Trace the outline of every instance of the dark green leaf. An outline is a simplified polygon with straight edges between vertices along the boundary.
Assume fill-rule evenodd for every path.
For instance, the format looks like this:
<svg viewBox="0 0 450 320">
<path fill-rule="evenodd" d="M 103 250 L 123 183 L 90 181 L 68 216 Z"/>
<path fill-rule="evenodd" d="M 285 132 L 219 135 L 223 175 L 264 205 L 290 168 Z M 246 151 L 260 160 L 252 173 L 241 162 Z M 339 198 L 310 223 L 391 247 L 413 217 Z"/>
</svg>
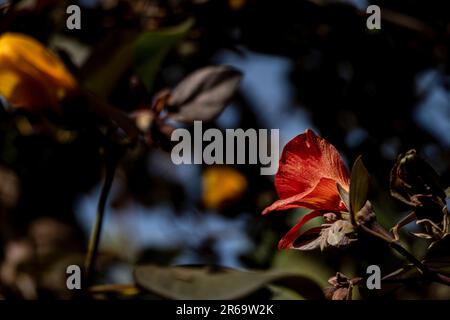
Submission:
<svg viewBox="0 0 450 320">
<path fill-rule="evenodd" d="M 138 32 L 134 31 L 123 31 L 114 33 L 103 42 L 98 45 L 82 68 L 84 87 L 104 99 L 108 98 L 121 78 L 132 65 L 133 58 L 134 42 L 137 38 Z"/>
<path fill-rule="evenodd" d="M 117 84 L 127 71 L 134 66 L 135 71 L 145 85 L 150 90 L 161 63 L 164 58 L 171 48 L 179 42 L 187 33 L 190 28 L 193 24 L 193 20 L 190 19 L 178 26 L 161 30 L 152 31 L 140 33 L 136 30 L 131 30 L 116 32 L 99 45 L 98 45 L 85 64 L 82 69 L 84 84 L 86 88 L 92 91 L 102 98 L 107 98 L 112 92 Z"/>
<path fill-rule="evenodd" d="M 193 19 L 189 19 L 178 26 L 160 30 L 146 32 L 140 35 L 136 41 L 134 47 L 134 60 L 135 71 L 148 90 L 152 88 L 155 77 L 163 60 L 171 48 L 183 39 L 193 24 Z"/>
<path fill-rule="evenodd" d="M 294 291 L 283 287 L 271 285 L 267 287 L 271 290 L 272 294 L 271 300 L 303 300 L 304 298 L 300 295 Z"/>
<path fill-rule="evenodd" d="M 270 271 L 243 271 L 231 269 L 221 269 L 216 272 L 204 267 L 162 267 L 150 265 L 136 267 L 134 274 L 136 282 L 142 288 L 167 299 L 221 299 L 226 300 L 244 298 L 262 289 L 266 288 L 270 284 L 287 288 L 296 292 L 300 295 L 308 299 L 319 299 L 323 297 L 322 290 L 315 282 L 308 278 L 295 272 L 280 271 L 274 270 Z"/>
<path fill-rule="evenodd" d="M 350 211 L 353 219 L 355 219 L 356 215 L 364 206 L 366 204 L 369 190 L 369 176 L 368 172 L 363 163 L 361 156 L 360 155 L 355 162 L 352 168 L 351 174 L 350 189 Z"/>
</svg>

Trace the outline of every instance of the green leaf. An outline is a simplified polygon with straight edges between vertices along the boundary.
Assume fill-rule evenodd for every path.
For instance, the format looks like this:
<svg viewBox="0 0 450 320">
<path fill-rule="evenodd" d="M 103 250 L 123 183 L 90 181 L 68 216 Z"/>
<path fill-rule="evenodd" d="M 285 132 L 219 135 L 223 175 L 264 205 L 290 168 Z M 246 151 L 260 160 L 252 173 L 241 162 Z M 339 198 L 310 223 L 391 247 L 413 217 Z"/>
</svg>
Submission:
<svg viewBox="0 0 450 320">
<path fill-rule="evenodd" d="M 150 91 L 161 63 L 170 49 L 184 37 L 193 24 L 193 20 L 190 19 L 178 26 L 169 28 L 141 33 L 137 30 L 128 30 L 115 32 L 104 41 L 95 47 L 89 58 L 82 68 L 82 78 L 85 88 L 93 92 L 100 97 L 104 99 L 108 98 L 127 71 L 133 68 L 141 80 Z"/>
<path fill-rule="evenodd" d="M 323 263 L 320 256 L 311 255 L 310 252 L 294 250 L 282 250 L 276 252 L 273 261 L 271 269 L 294 272 L 304 276 L 318 283 L 321 288 L 329 286 L 328 280 L 331 274 L 335 273 L 335 270 L 329 265 Z"/>
<path fill-rule="evenodd" d="M 308 299 L 319 299 L 324 297 L 321 288 L 312 280 L 304 276 L 294 272 L 280 271 L 276 270 L 262 271 L 244 271 L 232 269 L 222 269 L 213 271 L 205 267 L 163 267 L 151 265 L 137 266 L 134 272 L 136 284 L 150 292 L 167 299 L 211 299 L 224 300 L 245 298 L 257 292 L 262 289 L 266 289 L 269 284 L 275 285 L 293 290 L 298 294 Z"/>
<path fill-rule="evenodd" d="M 113 91 L 115 87 L 127 70 L 129 70 L 132 66 L 133 59 L 134 43 L 139 33 L 135 30 L 124 31 L 116 32 L 98 45 L 92 53 L 87 61 L 83 66 L 81 71 L 82 75 L 82 79 L 85 88 L 93 92 L 98 96 L 106 100 Z"/>
<path fill-rule="evenodd" d="M 178 26 L 144 33 L 139 36 L 134 45 L 134 65 L 135 71 L 148 90 L 152 88 L 156 75 L 163 60 L 171 48 L 179 42 L 187 33 L 194 23 L 193 19 L 189 19 Z"/>
<path fill-rule="evenodd" d="M 363 208 L 367 201 L 369 189 L 369 176 L 368 172 L 363 163 L 361 156 L 359 156 L 356 160 L 352 168 L 351 174 L 350 187 L 350 210 L 352 217 L 352 221 L 355 222 L 356 214 Z"/>
<path fill-rule="evenodd" d="M 271 300 L 304 300 L 304 298 L 300 295 L 294 291 L 283 287 L 271 285 L 267 287 L 271 290 L 272 294 Z"/>
</svg>

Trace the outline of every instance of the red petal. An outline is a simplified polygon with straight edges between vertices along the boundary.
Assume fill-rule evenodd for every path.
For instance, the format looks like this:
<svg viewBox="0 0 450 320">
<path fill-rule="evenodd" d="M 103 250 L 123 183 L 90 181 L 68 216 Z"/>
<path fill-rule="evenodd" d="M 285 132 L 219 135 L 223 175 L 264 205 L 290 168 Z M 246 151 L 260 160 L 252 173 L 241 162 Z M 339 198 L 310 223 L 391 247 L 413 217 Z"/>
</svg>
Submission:
<svg viewBox="0 0 450 320">
<path fill-rule="evenodd" d="M 297 208 L 302 207 L 314 210 L 318 210 L 337 211 L 346 210 L 345 204 L 341 200 L 340 195 L 335 191 L 336 187 L 336 181 L 326 178 L 322 178 L 316 186 L 309 194 L 300 194 L 284 199 L 276 201 L 270 206 L 264 209 L 263 214 L 266 214 L 272 211 L 286 210 L 292 208 Z"/>
<path fill-rule="evenodd" d="M 275 210 L 284 210 L 295 207 L 304 207 L 316 210 L 325 210 L 336 211 L 346 209 L 340 198 L 336 185 L 338 182 L 344 189 L 349 190 L 349 176 L 348 171 L 339 153 L 336 148 L 324 139 L 317 136 L 312 130 L 308 130 L 303 134 L 299 135 L 292 140 L 284 147 L 275 181 L 276 188 L 279 195 L 282 200 L 277 201 L 271 206 L 265 209 L 263 213 Z"/>
<path fill-rule="evenodd" d="M 303 216 L 297 224 L 292 228 L 289 231 L 279 242 L 278 247 L 280 249 L 284 249 L 291 248 L 296 239 L 301 235 L 301 230 L 302 226 L 312 219 L 316 218 L 317 217 L 322 216 L 322 212 L 318 211 L 313 211 Z"/>
</svg>

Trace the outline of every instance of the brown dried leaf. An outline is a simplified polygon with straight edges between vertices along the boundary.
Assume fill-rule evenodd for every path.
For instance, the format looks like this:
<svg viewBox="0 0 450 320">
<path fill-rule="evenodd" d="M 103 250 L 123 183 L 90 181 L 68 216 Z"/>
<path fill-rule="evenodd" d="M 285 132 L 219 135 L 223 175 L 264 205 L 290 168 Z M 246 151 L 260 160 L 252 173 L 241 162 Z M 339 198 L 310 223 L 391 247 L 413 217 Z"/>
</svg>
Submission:
<svg viewBox="0 0 450 320">
<path fill-rule="evenodd" d="M 431 166 L 427 162 L 417 155 L 416 150 L 412 149 L 398 157 L 397 161 L 391 171 L 390 183 L 391 193 L 392 196 L 409 205 L 415 207 L 422 205 L 420 200 L 417 196 L 428 196 L 432 195 L 445 201 L 445 194 L 439 182 L 439 176 Z"/>
<path fill-rule="evenodd" d="M 196 120 L 207 121 L 211 120 L 219 114 L 226 106 L 234 95 L 242 76 L 241 72 L 233 68 L 226 66 L 210 66 L 196 71 L 187 77 L 173 89 L 171 96 L 168 101 L 168 106 L 169 116 L 174 120 L 186 123 L 190 123 Z"/>
</svg>

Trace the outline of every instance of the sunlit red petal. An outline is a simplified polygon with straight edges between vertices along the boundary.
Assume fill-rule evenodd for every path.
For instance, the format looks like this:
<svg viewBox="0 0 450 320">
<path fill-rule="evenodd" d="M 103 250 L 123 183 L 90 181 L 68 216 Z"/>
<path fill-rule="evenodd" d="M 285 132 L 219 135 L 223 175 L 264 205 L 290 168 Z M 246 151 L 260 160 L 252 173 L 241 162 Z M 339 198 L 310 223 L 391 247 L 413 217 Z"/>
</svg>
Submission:
<svg viewBox="0 0 450 320">
<path fill-rule="evenodd" d="M 348 171 L 339 153 L 336 148 L 324 139 L 317 136 L 312 130 L 308 130 L 303 134 L 299 135 L 288 143 L 283 150 L 277 174 L 275 180 L 275 184 L 280 200 L 264 210 L 263 214 L 275 210 L 284 210 L 295 207 L 303 207 L 315 210 L 330 210 L 332 211 L 341 210 L 345 208 L 340 198 L 336 185 L 338 182 L 344 189 L 349 190 L 349 176 Z"/>
<path fill-rule="evenodd" d="M 306 224 L 309 221 L 317 217 L 322 216 L 322 212 L 318 211 L 313 211 L 303 216 L 295 226 L 289 230 L 289 232 L 279 241 L 278 248 L 280 249 L 284 249 L 291 248 L 296 239 L 301 235 L 301 229 L 305 223 Z"/>
<path fill-rule="evenodd" d="M 282 199 L 275 202 L 264 210 L 262 214 L 266 214 L 272 211 L 276 211 L 302 207 L 314 210 L 343 211 L 346 209 L 345 205 L 342 201 L 339 194 L 335 192 L 336 186 L 336 181 L 326 178 L 322 178 L 317 185 L 311 192 L 305 195 L 301 194 L 295 195 L 286 199 Z"/>
</svg>

